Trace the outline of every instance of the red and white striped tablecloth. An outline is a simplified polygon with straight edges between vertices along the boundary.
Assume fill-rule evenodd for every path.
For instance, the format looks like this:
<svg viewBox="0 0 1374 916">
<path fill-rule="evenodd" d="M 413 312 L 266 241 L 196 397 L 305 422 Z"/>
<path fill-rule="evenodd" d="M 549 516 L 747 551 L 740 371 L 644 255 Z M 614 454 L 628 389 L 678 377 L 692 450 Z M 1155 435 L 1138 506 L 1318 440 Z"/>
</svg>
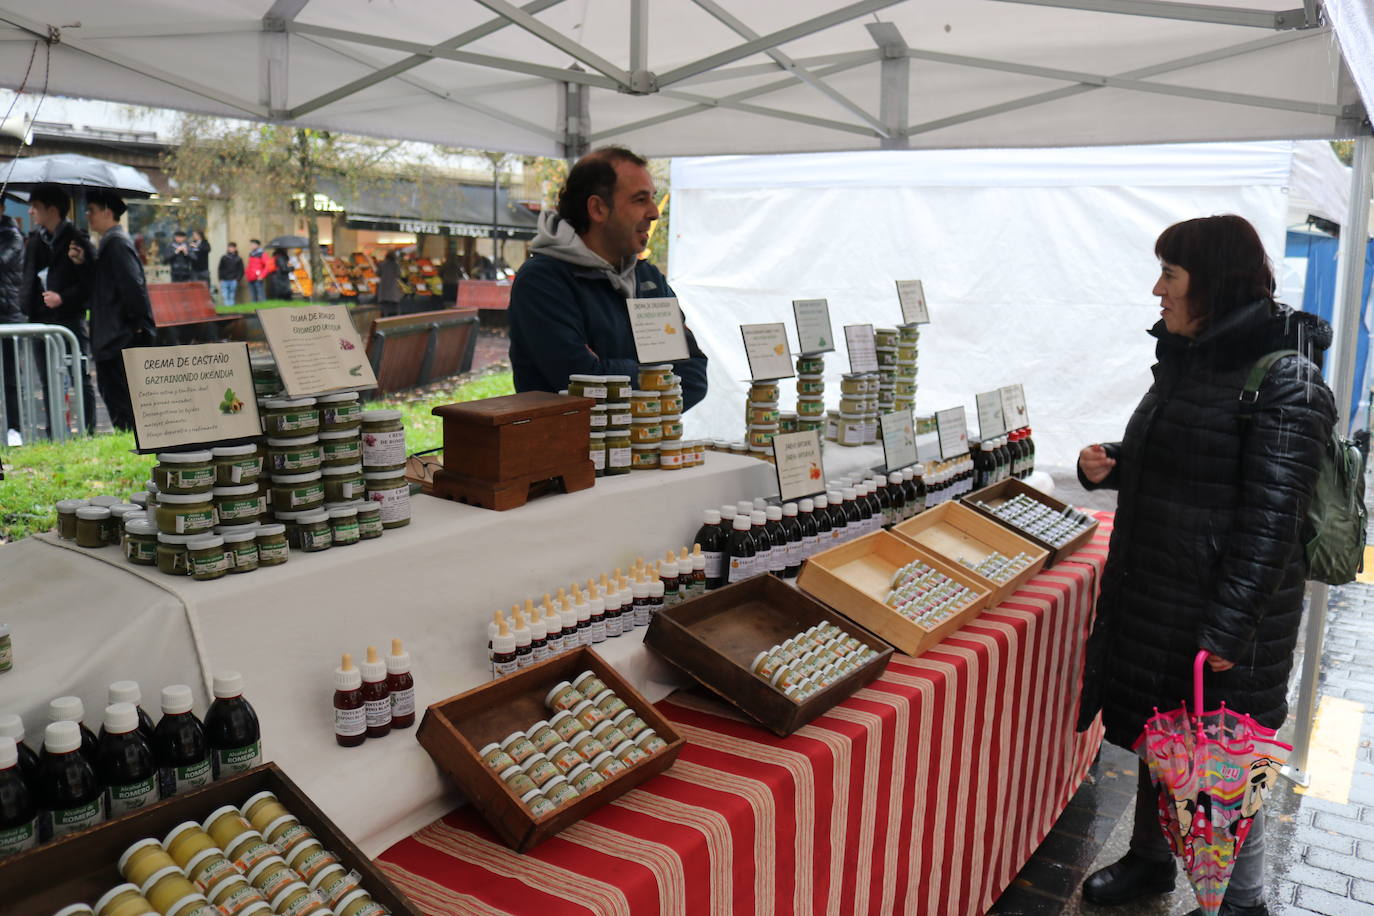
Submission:
<svg viewBox="0 0 1374 916">
<path fill-rule="evenodd" d="M 658 705 L 689 742 L 671 769 L 522 856 L 506 848 L 471 809 L 456 810 L 385 851 L 378 862 L 424 913 L 436 914 L 682 914 L 866 913 L 971 914 L 984 912 L 1004 890 L 1047 833 L 1090 767 L 1101 738 L 1100 726 L 1080 735 L 1074 732 L 1083 653 L 1112 519 L 1106 515 L 1094 541 L 917 659 L 895 653 L 884 675 L 848 700 L 784 740 L 751 725 L 697 692 L 675 694 Z"/>
</svg>

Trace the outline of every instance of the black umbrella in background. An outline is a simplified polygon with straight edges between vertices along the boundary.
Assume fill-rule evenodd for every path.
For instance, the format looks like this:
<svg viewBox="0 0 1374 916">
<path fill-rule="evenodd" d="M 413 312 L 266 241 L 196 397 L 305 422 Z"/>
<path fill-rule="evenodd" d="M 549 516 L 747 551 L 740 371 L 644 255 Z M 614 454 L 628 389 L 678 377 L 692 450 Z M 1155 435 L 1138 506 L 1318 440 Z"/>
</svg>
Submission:
<svg viewBox="0 0 1374 916">
<path fill-rule="evenodd" d="M 274 238 L 267 242 L 265 247 L 271 249 L 277 248 L 298 249 L 308 248 L 309 243 L 308 239 L 304 237 L 295 235 L 282 235 Z"/>
<path fill-rule="evenodd" d="M 144 173 L 129 166 L 77 154 L 57 154 L 45 156 L 26 157 L 0 165 L 0 183 L 8 190 L 32 190 L 35 186 L 46 183 L 58 184 L 73 190 L 92 188 L 112 189 L 124 197 L 150 197 L 158 192 Z"/>
</svg>

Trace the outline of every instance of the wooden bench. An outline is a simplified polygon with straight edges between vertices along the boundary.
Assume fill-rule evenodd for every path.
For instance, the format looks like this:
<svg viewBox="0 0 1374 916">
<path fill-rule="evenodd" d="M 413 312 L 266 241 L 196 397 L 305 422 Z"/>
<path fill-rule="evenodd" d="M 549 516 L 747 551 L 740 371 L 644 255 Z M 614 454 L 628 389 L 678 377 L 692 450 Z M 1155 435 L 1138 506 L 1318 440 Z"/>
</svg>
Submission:
<svg viewBox="0 0 1374 916">
<path fill-rule="evenodd" d="M 149 284 L 148 289 L 154 323 L 164 343 L 190 343 L 200 336 L 198 332 L 204 327 L 207 339 L 214 340 L 219 338 L 219 325 L 236 321 L 240 316 L 233 315 L 223 316 L 217 314 L 208 288 L 203 281 Z"/>
<path fill-rule="evenodd" d="M 472 280 L 464 279 L 458 283 L 457 306 L 461 309 L 477 309 L 506 310 L 509 306 L 511 286 L 510 281 Z"/>
<path fill-rule="evenodd" d="M 373 320 L 366 347 L 368 358 L 378 381 L 377 392 L 382 394 L 423 385 L 433 380 L 469 371 L 472 366 L 478 334 L 479 321 L 476 309 L 447 309 Z"/>
</svg>

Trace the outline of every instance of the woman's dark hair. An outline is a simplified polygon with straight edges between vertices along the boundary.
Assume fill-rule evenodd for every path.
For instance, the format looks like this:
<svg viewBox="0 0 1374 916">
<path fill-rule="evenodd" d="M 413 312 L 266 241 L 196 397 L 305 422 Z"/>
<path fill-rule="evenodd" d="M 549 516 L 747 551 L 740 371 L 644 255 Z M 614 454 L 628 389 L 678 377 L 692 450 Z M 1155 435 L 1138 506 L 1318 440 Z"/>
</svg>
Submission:
<svg viewBox="0 0 1374 916">
<path fill-rule="evenodd" d="M 1250 223 L 1239 215 L 1227 214 L 1189 220 L 1169 226 L 1157 239 L 1154 250 L 1160 261 L 1183 268 L 1189 275 L 1188 299 L 1193 315 L 1206 323 L 1250 302 L 1271 297 L 1275 289 L 1273 271 L 1258 234 Z"/>
<path fill-rule="evenodd" d="M 571 225 L 578 234 L 584 234 L 590 226 L 587 205 L 590 198 L 594 196 L 602 198 L 609 207 L 613 207 L 614 193 L 617 181 L 615 166 L 617 162 L 627 162 L 640 167 L 647 167 L 647 160 L 623 147 L 607 146 L 592 151 L 577 161 L 570 171 L 559 197 L 557 208 L 559 216 Z"/>
</svg>

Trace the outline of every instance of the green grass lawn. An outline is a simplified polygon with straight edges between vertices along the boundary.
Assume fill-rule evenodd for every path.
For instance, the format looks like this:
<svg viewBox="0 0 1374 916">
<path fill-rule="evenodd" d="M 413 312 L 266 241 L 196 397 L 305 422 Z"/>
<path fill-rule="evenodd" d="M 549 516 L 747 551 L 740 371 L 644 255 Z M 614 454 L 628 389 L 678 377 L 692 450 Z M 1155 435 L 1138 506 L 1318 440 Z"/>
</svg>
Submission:
<svg viewBox="0 0 1374 916">
<path fill-rule="evenodd" d="M 53 527 L 56 521 L 55 502 L 64 498 L 83 498 L 105 494 L 126 498 L 129 493 L 142 490 L 156 460 L 154 456 L 133 454 L 134 441 L 132 433 L 111 433 L 88 437 L 79 437 L 63 443 L 40 442 L 16 448 L 0 447 L 0 461 L 4 466 L 5 479 L 0 481 L 0 542 L 16 540 Z M 395 397 L 367 404 L 368 408 L 387 407 L 401 409 L 406 430 L 408 450 L 413 453 L 442 446 L 442 423 L 429 412 L 435 406 L 514 393 L 511 371 L 505 370 L 464 381 L 450 390 L 432 394 Z"/>
<path fill-rule="evenodd" d="M 289 307 L 300 307 L 312 305 L 331 304 L 336 303 L 317 303 L 302 299 L 288 300 L 271 299 L 259 302 L 252 302 L 228 306 L 220 305 L 216 307 L 216 312 L 223 315 L 238 314 L 250 314 L 259 310 Z"/>
</svg>

